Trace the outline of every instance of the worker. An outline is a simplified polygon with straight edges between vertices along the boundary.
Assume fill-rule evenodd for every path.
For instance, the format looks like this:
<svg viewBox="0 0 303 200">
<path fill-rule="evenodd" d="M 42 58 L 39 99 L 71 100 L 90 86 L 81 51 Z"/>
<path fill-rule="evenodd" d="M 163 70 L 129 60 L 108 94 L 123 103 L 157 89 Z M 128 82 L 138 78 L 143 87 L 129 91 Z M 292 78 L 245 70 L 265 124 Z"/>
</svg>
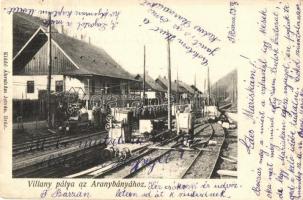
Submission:
<svg viewBox="0 0 303 200">
<path fill-rule="evenodd" d="M 224 122 L 228 122 L 229 123 L 228 117 L 226 116 L 225 111 L 221 110 L 220 113 L 219 118 L 218 116 L 218 121 L 221 121 L 223 123 Z"/>
<path fill-rule="evenodd" d="M 100 114 L 99 122 L 100 120 L 100 125 L 102 128 L 103 131 L 105 128 L 106 121 L 106 117 L 108 112 L 107 107 L 105 103 L 104 102 L 101 108 L 99 115 Z"/>
<path fill-rule="evenodd" d="M 100 113 L 100 108 L 98 104 L 99 103 L 95 103 L 92 108 L 92 114 L 93 116 L 92 121 L 95 127 L 95 128 L 99 128 L 100 126 L 100 116 L 99 111 Z"/>
<path fill-rule="evenodd" d="M 80 110 L 79 111 L 79 120 L 82 121 L 87 121 L 88 119 L 88 114 L 87 110 L 84 103 L 83 105 L 82 103 L 82 106 Z"/>
<path fill-rule="evenodd" d="M 65 120 L 66 115 L 65 111 L 63 107 L 63 105 L 60 101 L 56 110 L 55 117 L 56 121 L 56 125 L 59 127 L 61 127 L 63 123 Z"/>
</svg>

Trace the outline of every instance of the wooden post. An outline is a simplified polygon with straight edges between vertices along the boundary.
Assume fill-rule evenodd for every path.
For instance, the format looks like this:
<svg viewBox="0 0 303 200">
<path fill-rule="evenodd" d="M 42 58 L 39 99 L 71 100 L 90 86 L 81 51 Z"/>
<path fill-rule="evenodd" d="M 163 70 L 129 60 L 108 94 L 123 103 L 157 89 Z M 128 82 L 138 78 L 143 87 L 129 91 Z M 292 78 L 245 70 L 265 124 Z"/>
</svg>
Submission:
<svg viewBox="0 0 303 200">
<path fill-rule="evenodd" d="M 171 68 L 170 51 L 170 42 L 168 38 L 168 48 L 167 46 L 168 54 L 168 130 L 171 131 Z"/>
<path fill-rule="evenodd" d="M 146 52 L 145 46 L 144 44 L 144 56 L 143 71 L 143 105 L 145 105 L 145 72 L 146 70 L 145 71 L 146 65 L 146 54 L 145 50 Z"/>
<path fill-rule="evenodd" d="M 50 128 L 52 127 L 51 118 L 52 120 L 51 113 L 51 83 L 52 65 L 52 59 L 51 42 L 51 14 L 49 11 L 49 19 L 48 36 L 48 69 L 49 67 L 48 76 L 47 92 L 48 102 L 48 127 Z"/>
<path fill-rule="evenodd" d="M 195 72 L 194 81 L 194 86 L 195 88 L 194 92 L 193 105 L 194 109 L 196 106 L 197 99 L 197 95 L 196 88 L 197 88 L 196 85 L 196 74 Z"/>
<path fill-rule="evenodd" d="M 207 75 L 208 79 L 207 83 L 208 87 L 208 105 L 210 105 L 210 80 L 209 69 L 209 65 L 207 69 L 208 69 L 208 77 Z"/>
<path fill-rule="evenodd" d="M 176 101 L 179 105 L 180 104 L 179 100 L 180 101 L 179 89 L 179 85 L 178 72 L 178 66 L 177 69 L 177 96 Z"/>
<path fill-rule="evenodd" d="M 86 101 L 86 109 L 88 110 L 89 109 L 89 105 L 90 93 L 90 80 L 88 77 L 87 81 L 88 87 L 88 99 Z"/>
</svg>

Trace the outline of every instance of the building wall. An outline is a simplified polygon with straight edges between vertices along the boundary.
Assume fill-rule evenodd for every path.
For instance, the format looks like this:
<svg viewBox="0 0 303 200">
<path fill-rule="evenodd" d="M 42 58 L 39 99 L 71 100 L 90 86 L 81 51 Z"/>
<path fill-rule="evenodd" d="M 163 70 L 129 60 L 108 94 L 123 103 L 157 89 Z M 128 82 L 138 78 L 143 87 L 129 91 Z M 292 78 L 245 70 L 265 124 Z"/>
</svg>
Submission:
<svg viewBox="0 0 303 200">
<path fill-rule="evenodd" d="M 82 98 L 87 91 L 85 91 L 85 82 L 84 84 L 85 79 L 82 79 L 74 77 L 69 76 L 65 76 L 64 79 L 65 91 L 68 92 L 77 92 L 79 94 L 79 98 Z"/>
<path fill-rule="evenodd" d="M 13 78 L 13 99 L 29 99 L 34 100 L 38 99 L 39 90 L 46 90 L 47 88 L 47 75 L 29 75 L 31 76 L 25 75 L 14 75 Z M 63 75 L 54 75 L 52 76 L 51 85 L 51 90 L 55 92 L 55 81 L 64 80 Z M 27 93 L 27 81 L 34 81 L 34 93 Z"/>
<path fill-rule="evenodd" d="M 24 63 L 25 67 L 16 66 L 16 68 L 20 68 L 21 70 L 17 72 L 16 73 L 16 74 L 29 75 L 47 75 L 49 70 L 48 65 L 48 43 L 45 43 L 40 49 L 31 59 L 28 63 Z M 70 70 L 77 69 L 76 68 L 72 63 L 63 53 L 57 46 L 56 44 L 52 43 L 52 74 L 62 74 L 62 72 Z"/>
</svg>

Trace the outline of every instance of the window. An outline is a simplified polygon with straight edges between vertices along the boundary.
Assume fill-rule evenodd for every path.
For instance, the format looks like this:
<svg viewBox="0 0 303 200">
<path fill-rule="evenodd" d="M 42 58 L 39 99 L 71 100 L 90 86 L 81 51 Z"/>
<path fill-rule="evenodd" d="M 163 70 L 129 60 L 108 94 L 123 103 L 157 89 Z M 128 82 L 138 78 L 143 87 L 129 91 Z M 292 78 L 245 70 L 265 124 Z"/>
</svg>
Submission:
<svg viewBox="0 0 303 200">
<path fill-rule="evenodd" d="M 63 92 L 63 81 L 62 80 L 60 81 L 56 81 L 55 84 L 55 91 L 58 92 Z"/>
<path fill-rule="evenodd" d="M 34 81 L 27 81 L 27 93 L 34 93 Z"/>
</svg>

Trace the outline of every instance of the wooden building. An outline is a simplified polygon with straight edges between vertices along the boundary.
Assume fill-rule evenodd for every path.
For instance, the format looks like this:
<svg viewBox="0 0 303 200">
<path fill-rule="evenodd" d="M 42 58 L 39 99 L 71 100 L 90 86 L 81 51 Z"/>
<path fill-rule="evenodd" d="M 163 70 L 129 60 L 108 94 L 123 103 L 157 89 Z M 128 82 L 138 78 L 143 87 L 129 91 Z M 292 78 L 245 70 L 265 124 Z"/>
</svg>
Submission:
<svg viewBox="0 0 303 200">
<path fill-rule="evenodd" d="M 186 89 L 177 83 L 177 80 L 171 82 L 171 92 L 174 98 L 175 98 L 174 101 L 176 103 L 183 99 L 185 93 L 186 94 L 189 92 Z M 159 76 L 156 80 L 156 84 L 157 83 L 163 88 L 167 91 L 168 85 L 168 80 L 165 76 L 163 77 Z"/>
<path fill-rule="evenodd" d="M 147 99 L 163 99 L 164 96 L 165 98 L 165 93 L 168 91 L 163 88 L 150 76 L 146 73 L 145 78 L 145 92 Z M 137 86 L 134 90 L 143 92 L 143 74 L 136 74 L 134 78 L 139 81 L 136 86 Z"/>
<path fill-rule="evenodd" d="M 107 94 L 128 94 L 130 90 L 130 85 L 137 82 L 135 79 L 102 49 L 84 41 L 68 36 L 53 29 L 51 44 L 52 58 L 51 56 L 52 68 L 51 92 L 76 92 L 80 95 Z M 15 13 L 13 19 L 13 99 L 38 99 L 39 92 L 47 89 L 48 61 L 48 37 L 47 28 L 44 21 L 40 18 L 21 13 Z"/>
<path fill-rule="evenodd" d="M 179 87 L 183 90 L 182 97 L 183 98 L 190 98 L 194 96 L 195 90 L 189 85 L 184 82 L 179 80 L 178 83 Z"/>
</svg>

